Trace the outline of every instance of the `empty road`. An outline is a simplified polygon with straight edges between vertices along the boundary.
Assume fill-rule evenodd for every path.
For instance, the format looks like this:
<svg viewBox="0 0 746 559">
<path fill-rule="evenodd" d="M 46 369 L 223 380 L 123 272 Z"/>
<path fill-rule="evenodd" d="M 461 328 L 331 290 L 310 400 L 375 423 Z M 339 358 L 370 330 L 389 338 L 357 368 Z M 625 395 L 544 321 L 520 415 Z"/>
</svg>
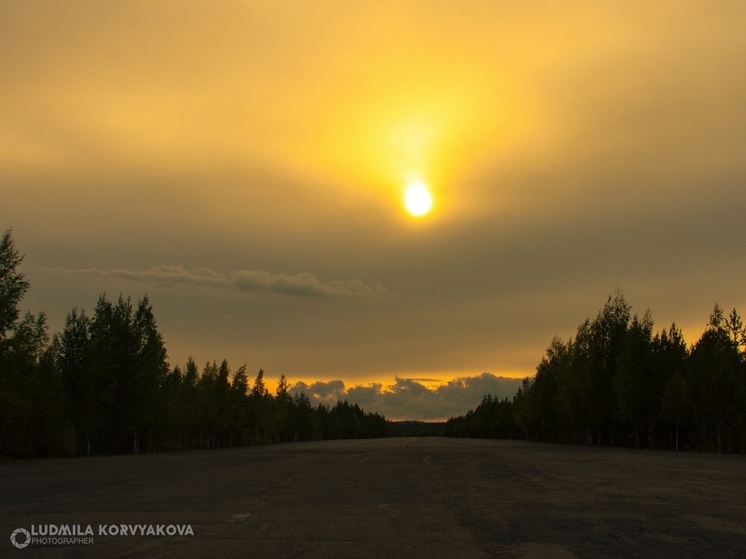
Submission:
<svg viewBox="0 0 746 559">
<path fill-rule="evenodd" d="M 434 438 L 395 438 L 375 440 L 329 441 L 175 453 L 8 462 L 0 464 L 0 557 L 85 558 L 123 557 L 392 558 L 587 558 L 640 557 L 661 558 L 746 557 L 746 457 L 557 445 L 511 441 Z M 32 542 L 21 550 L 11 544 L 11 534 L 21 527 L 29 533 L 33 530 L 91 530 L 84 544 L 45 546 Z M 189 528 L 195 535 L 166 534 Z M 28 538 L 19 531 L 14 541 L 24 544 Z M 149 528 L 164 535 L 146 535 Z"/>
</svg>

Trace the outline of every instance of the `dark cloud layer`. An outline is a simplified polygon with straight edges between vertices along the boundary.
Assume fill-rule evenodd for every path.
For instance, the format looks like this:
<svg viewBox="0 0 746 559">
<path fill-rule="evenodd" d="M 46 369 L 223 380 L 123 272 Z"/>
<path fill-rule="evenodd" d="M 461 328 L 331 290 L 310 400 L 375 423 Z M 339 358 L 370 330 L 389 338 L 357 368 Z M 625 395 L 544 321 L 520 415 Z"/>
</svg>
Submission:
<svg viewBox="0 0 746 559">
<path fill-rule="evenodd" d="M 486 372 L 478 376 L 458 378 L 433 388 L 428 388 L 416 379 L 396 378 L 394 383 L 390 385 L 376 383 L 365 386 L 359 385 L 347 387 L 342 380 L 320 381 L 309 384 L 298 382 L 291 388 L 291 394 L 306 393 L 314 404 L 322 403 L 332 405 L 338 400 L 347 400 L 351 403 L 356 403 L 366 410 L 382 414 L 391 419 L 440 420 L 463 414 L 477 405 L 485 395 L 490 394 L 499 398 L 513 398 L 522 380 L 495 376 Z"/>
</svg>

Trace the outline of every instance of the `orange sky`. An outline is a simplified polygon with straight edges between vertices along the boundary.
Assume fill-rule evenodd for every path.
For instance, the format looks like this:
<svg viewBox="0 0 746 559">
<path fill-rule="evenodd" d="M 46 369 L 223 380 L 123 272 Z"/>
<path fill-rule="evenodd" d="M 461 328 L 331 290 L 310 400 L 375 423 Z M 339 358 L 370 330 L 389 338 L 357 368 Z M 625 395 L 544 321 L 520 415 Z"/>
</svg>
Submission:
<svg viewBox="0 0 746 559">
<path fill-rule="evenodd" d="M 700 334 L 713 303 L 744 309 L 746 90 L 746 8 L 742 2 L 397 2 L 3 2 L 0 6 L 0 229 L 12 227 L 32 289 L 23 304 L 46 313 L 57 330 L 73 305 L 91 310 L 98 294 L 149 294 L 174 363 L 228 358 L 231 364 L 303 381 L 342 379 L 348 384 L 393 381 L 394 376 L 448 380 L 488 372 L 512 377 L 530 374 L 554 335 L 565 338 L 620 285 L 638 313 L 650 307 L 659 327 L 677 320 L 691 343 Z M 433 209 L 425 218 L 412 219 L 403 206 L 404 188 L 414 179 L 426 182 L 434 198 Z"/>
</svg>

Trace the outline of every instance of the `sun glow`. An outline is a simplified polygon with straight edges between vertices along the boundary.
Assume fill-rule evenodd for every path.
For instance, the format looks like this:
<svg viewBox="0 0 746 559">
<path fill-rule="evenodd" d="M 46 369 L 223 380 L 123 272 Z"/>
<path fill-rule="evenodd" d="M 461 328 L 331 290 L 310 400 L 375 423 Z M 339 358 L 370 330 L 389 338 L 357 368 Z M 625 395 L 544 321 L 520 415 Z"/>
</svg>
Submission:
<svg viewBox="0 0 746 559">
<path fill-rule="evenodd" d="M 422 182 L 410 183 L 406 190 L 405 197 L 405 206 L 410 213 L 415 216 L 422 216 L 426 214 L 430 211 L 433 202 L 432 197 L 427 188 Z"/>
</svg>

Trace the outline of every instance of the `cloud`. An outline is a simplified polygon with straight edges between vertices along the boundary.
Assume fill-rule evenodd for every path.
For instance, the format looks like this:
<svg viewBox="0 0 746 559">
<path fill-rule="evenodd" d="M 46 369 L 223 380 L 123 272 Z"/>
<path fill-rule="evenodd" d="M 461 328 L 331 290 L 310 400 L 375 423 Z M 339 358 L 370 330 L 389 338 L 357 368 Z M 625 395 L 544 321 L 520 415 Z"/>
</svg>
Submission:
<svg viewBox="0 0 746 559">
<path fill-rule="evenodd" d="M 309 385 L 303 382 L 297 382 L 289 391 L 296 393 L 305 392 L 314 403 L 334 403 L 337 399 L 344 400 L 346 396 L 346 392 L 344 382 L 340 380 L 334 380 L 326 382 L 317 381 Z"/>
<path fill-rule="evenodd" d="M 496 376 L 486 372 L 472 377 L 461 377 L 442 384 L 434 388 L 429 388 L 417 381 L 423 379 L 411 379 L 395 377 L 395 383 L 385 386 L 380 383 L 365 385 L 358 385 L 347 388 L 342 380 L 334 380 L 326 382 L 318 381 L 309 385 L 303 382 L 297 382 L 289 391 L 294 394 L 305 393 L 314 404 L 322 404 L 334 405 L 337 400 L 346 400 L 359 405 L 367 411 L 381 413 L 389 419 L 432 420 L 442 420 L 454 416 L 461 415 L 477 406 L 485 395 L 490 394 L 501 399 L 506 397 L 512 398 L 523 380 Z"/>
<path fill-rule="evenodd" d="M 310 273 L 303 273 L 293 276 L 282 274 L 273 275 L 263 269 L 233 272 L 232 282 L 237 288 L 243 291 L 253 293 L 273 293 L 282 295 L 328 299 L 355 297 L 374 299 L 379 299 L 388 297 L 388 292 L 380 283 L 371 287 L 356 279 L 345 281 L 336 280 L 328 282 L 323 282 Z"/>
<path fill-rule="evenodd" d="M 272 274 L 264 270 L 240 270 L 225 274 L 206 268 L 197 268 L 189 270 L 180 266 L 155 266 L 148 270 L 136 271 L 123 269 L 103 270 L 97 268 L 69 269 L 60 267 L 43 269 L 50 273 L 57 273 L 117 278 L 169 288 L 178 287 L 187 287 L 231 289 L 254 294 L 274 294 L 284 296 L 325 300 L 334 300 L 352 298 L 375 300 L 385 300 L 390 296 L 388 290 L 380 284 L 368 285 L 357 279 L 347 281 L 335 280 L 326 282 L 309 273 L 303 273 L 293 276 L 285 274 Z"/>
</svg>

